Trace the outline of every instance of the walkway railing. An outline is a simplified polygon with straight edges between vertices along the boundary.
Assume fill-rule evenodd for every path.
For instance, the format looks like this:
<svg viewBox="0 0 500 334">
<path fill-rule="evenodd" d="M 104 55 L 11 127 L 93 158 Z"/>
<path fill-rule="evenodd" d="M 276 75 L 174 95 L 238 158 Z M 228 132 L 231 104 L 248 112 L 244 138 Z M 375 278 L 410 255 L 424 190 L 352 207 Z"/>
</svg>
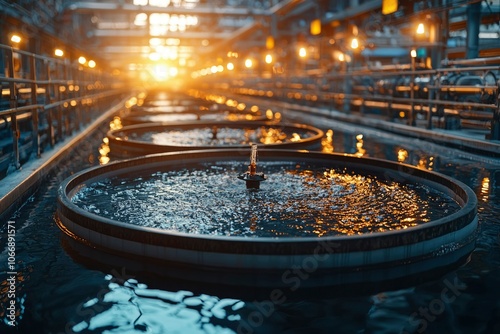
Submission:
<svg viewBox="0 0 500 334">
<path fill-rule="evenodd" d="M 405 123 L 411 126 L 420 126 L 428 128 L 439 127 L 446 129 L 472 128 L 486 131 L 485 139 L 500 140 L 500 56 L 479 62 L 473 60 L 456 63 L 451 62 L 438 69 L 426 69 L 413 64 L 351 69 L 343 68 L 327 70 L 317 69 L 286 71 L 278 75 L 269 72 L 242 74 L 231 77 L 210 78 L 211 87 L 217 86 L 221 89 L 229 89 L 233 93 L 258 96 L 295 102 L 301 104 L 313 104 L 336 109 L 348 113 L 355 112 L 371 114 L 396 122 Z"/>
<path fill-rule="evenodd" d="M 76 64 L 72 64 L 68 60 L 38 55 L 15 49 L 5 45 L 0 45 L 0 82 L 1 86 L 0 107 L 0 178 L 6 175 L 9 169 L 19 169 L 25 162 L 34 157 L 40 157 L 42 153 L 84 126 L 104 110 L 120 100 L 128 91 L 126 87 L 116 85 L 120 80 L 108 74 Z"/>
</svg>

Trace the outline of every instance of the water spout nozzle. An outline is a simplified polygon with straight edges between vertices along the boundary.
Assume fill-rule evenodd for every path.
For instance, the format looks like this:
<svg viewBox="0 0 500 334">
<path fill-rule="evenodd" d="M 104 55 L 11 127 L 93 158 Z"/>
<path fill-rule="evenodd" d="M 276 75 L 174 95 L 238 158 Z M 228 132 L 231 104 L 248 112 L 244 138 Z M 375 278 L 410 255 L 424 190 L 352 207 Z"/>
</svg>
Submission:
<svg viewBox="0 0 500 334">
<path fill-rule="evenodd" d="M 257 145 L 253 143 L 251 151 L 250 162 L 247 172 L 240 174 L 238 178 L 245 181 L 247 189 L 260 189 L 260 182 L 267 180 L 264 173 L 256 173 L 257 167 Z"/>
</svg>

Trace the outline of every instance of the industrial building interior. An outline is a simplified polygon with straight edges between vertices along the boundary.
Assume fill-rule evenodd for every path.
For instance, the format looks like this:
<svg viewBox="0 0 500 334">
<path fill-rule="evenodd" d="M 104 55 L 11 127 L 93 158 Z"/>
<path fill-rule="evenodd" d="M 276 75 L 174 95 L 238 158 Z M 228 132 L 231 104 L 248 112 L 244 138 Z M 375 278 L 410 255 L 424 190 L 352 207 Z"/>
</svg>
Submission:
<svg viewBox="0 0 500 334">
<path fill-rule="evenodd" d="M 1 333 L 307 333 L 494 333 L 500 331 L 500 222 L 500 177 L 500 0 L 96 0 L 0 0 L 0 204 L 0 231 Z M 367 170 L 393 162 L 399 176 L 390 176 L 391 180 L 412 183 L 423 170 L 429 182 L 444 182 L 436 187 L 464 208 L 475 207 L 463 220 L 443 205 L 435 212 L 453 220 L 440 232 L 471 219 L 476 229 L 458 242 L 428 241 L 429 255 L 392 260 L 386 248 L 385 263 L 367 265 L 372 257 L 362 241 L 345 247 L 351 251 L 360 246 L 363 266 L 352 265 L 343 271 L 319 268 L 324 263 L 311 253 L 299 264 L 280 270 L 279 284 L 273 285 L 249 266 L 233 277 L 230 268 L 190 268 L 175 259 L 157 265 L 117 250 L 108 254 L 89 238 L 81 237 L 69 225 L 64 199 L 88 185 L 84 183 L 66 192 L 70 177 L 92 170 L 157 155 L 182 160 L 184 150 L 169 142 L 163 147 L 132 145 L 141 128 L 174 127 L 178 135 L 187 137 L 194 125 L 205 124 L 212 141 L 208 146 L 197 146 L 192 152 L 215 150 L 215 139 L 223 140 L 224 127 L 245 128 L 245 140 L 252 122 L 279 129 L 278 133 L 268 130 L 258 144 L 260 153 L 240 148 L 236 155 L 250 156 L 250 166 L 261 157 L 265 169 L 266 149 L 283 148 L 287 151 L 327 154 L 341 162 L 353 157 L 367 162 Z M 410 254 L 432 233 L 421 233 L 418 238 L 402 237 L 395 240 L 416 245 L 396 254 Z M 315 147 L 300 146 L 310 127 L 321 134 Z M 288 147 L 281 136 L 289 128 L 294 130 Z M 397 201 L 373 204 L 373 212 L 382 206 L 403 205 Z M 247 232 L 251 235 L 260 225 L 252 221 Z M 192 256 L 201 259 L 219 246 Z M 326 242 L 329 257 L 336 239 Z M 462 239 L 463 230 L 448 234 Z M 185 245 L 174 251 L 181 258 Z M 356 255 L 346 254 L 344 259 L 357 260 Z M 302 199 L 312 203 L 311 192 Z M 146 236 L 142 243 L 155 243 Z M 138 132 L 125 135 L 128 128 Z M 405 225 L 395 230 L 413 229 Z M 241 254 L 237 248 L 227 253 Z M 371 198 L 385 197 L 376 192 Z"/>
</svg>

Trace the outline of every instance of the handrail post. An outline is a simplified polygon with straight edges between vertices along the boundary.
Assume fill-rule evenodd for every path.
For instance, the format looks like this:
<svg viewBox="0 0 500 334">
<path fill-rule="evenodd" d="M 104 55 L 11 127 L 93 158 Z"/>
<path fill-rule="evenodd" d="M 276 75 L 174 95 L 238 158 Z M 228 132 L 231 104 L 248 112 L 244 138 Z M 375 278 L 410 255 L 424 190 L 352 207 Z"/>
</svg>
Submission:
<svg viewBox="0 0 500 334">
<path fill-rule="evenodd" d="M 11 116 L 11 125 L 13 145 L 13 163 L 16 169 L 20 169 L 19 144 L 19 140 L 20 134 L 17 121 L 17 115 L 15 111 Z M 17 109 L 18 104 L 15 81 L 9 82 L 10 100 L 10 109 Z M 14 78 L 14 52 L 12 47 L 6 54 L 9 68 L 8 71 L 8 75 L 10 78 Z"/>
<path fill-rule="evenodd" d="M 51 83 L 50 62 L 46 59 L 45 58 L 44 62 L 46 73 L 46 77 L 47 83 L 45 89 L 45 105 L 49 105 L 51 102 L 51 91 L 52 87 Z M 52 115 L 52 109 L 47 110 L 45 109 L 47 119 L 48 127 L 48 133 L 50 145 L 53 148 L 55 144 L 55 140 L 53 124 Z"/>
<path fill-rule="evenodd" d="M 57 128 L 57 139 L 58 141 L 62 141 L 64 137 L 63 132 L 63 112 L 62 108 L 63 108 L 62 104 L 58 104 L 56 108 Z M 62 101 L 63 99 L 63 95 L 61 91 L 61 85 L 62 84 L 58 83 L 54 86 L 56 87 L 55 92 L 56 100 L 58 101 Z"/>
<path fill-rule="evenodd" d="M 65 59 L 63 67 L 64 69 L 63 73 L 63 77 L 65 81 L 65 99 L 70 98 L 74 95 L 70 89 L 73 84 L 72 76 L 71 65 L 68 59 Z M 73 127 L 72 120 L 72 115 L 76 109 L 69 104 L 65 111 L 64 120 L 65 128 L 64 130 L 67 137 L 71 136 Z"/>
<path fill-rule="evenodd" d="M 439 99 L 438 98 L 437 85 L 438 87 L 440 79 L 440 75 L 441 74 L 437 73 L 436 74 L 433 81 L 428 81 L 432 83 L 433 87 L 429 88 L 428 95 L 429 104 L 428 106 L 427 125 L 427 129 L 430 129 L 429 130 L 433 128 L 433 121 L 432 123 L 433 115 L 433 109 L 435 105 L 436 110 L 436 114 L 439 106 L 431 101 Z"/>
<path fill-rule="evenodd" d="M 409 87 L 410 89 L 410 108 L 408 118 L 408 125 L 413 126 L 415 125 L 415 101 L 414 103 L 415 95 L 415 77 L 416 63 L 415 57 L 411 56 L 411 71 Z"/>
<path fill-rule="evenodd" d="M 351 103 L 350 96 L 352 93 L 352 83 L 353 79 L 352 70 L 353 64 L 348 64 L 347 60 L 344 62 L 345 66 L 344 87 L 343 111 L 348 114 L 350 114 L 351 108 Z"/>
<path fill-rule="evenodd" d="M 32 125 L 33 129 L 32 130 L 35 148 L 36 156 L 39 158 L 41 155 L 40 141 L 39 126 L 39 117 L 38 113 L 40 108 L 36 108 L 32 110 Z M 36 63 L 35 58 L 31 54 L 30 59 L 31 66 L 30 67 L 30 79 L 32 80 L 31 87 L 31 104 L 33 105 L 37 104 L 37 94 L 36 71 L 36 67 L 35 69 Z"/>
</svg>

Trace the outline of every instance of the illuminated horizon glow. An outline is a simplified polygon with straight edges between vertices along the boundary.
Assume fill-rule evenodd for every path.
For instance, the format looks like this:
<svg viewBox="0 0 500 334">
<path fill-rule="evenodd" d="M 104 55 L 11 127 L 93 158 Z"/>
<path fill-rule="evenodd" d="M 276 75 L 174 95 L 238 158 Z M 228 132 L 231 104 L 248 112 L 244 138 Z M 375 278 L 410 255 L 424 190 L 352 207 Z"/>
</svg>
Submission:
<svg viewBox="0 0 500 334">
<path fill-rule="evenodd" d="M 153 64 L 146 66 L 146 73 L 143 72 L 141 76 L 141 80 L 146 81 L 153 79 L 158 82 L 164 82 L 175 77 L 179 74 L 179 69 L 174 66 L 170 66 L 164 63 Z"/>
<path fill-rule="evenodd" d="M 133 0 L 133 5 L 140 6 L 149 6 L 161 8 L 166 8 L 170 6 L 177 7 L 182 7 L 187 9 L 191 9 L 195 7 L 199 4 L 199 0 Z"/>
<path fill-rule="evenodd" d="M 183 31 L 190 27 L 198 25 L 198 17 L 193 15 L 182 15 L 162 13 L 153 13 L 149 15 L 149 29 L 150 35 L 155 37 L 162 36 L 166 36 L 168 32 Z M 140 25 L 144 25 L 144 16 L 138 17 L 144 13 L 139 13 L 136 17 L 134 22 L 138 22 Z"/>
</svg>

